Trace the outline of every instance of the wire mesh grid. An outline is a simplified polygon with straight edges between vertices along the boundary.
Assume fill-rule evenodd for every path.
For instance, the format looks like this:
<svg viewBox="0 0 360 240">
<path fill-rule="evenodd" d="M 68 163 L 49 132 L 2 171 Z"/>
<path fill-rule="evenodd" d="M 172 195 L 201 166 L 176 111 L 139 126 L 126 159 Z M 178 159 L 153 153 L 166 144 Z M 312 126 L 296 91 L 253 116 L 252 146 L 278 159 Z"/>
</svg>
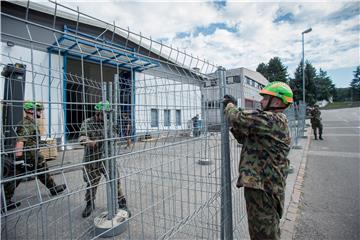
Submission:
<svg viewBox="0 0 360 240">
<path fill-rule="evenodd" d="M 221 211 L 223 190 L 221 180 L 223 164 L 221 150 L 225 141 L 230 145 L 231 182 L 225 183 L 231 187 L 232 211 L 226 213 L 225 218 L 231 218 L 235 227 L 232 231 L 236 239 L 247 238 L 246 212 L 241 190 L 234 189 L 241 146 L 232 138 L 225 138 L 221 131 L 221 94 L 219 90 L 220 81 L 216 65 L 162 43 L 90 16 L 57 3 L 50 1 L 54 5 L 44 10 L 32 2 L 16 4 L 2 3 L 2 48 L 1 59 L 2 71 L 1 131 L 2 135 L 1 150 L 2 172 L 1 187 L 1 236 L 5 239 L 90 239 L 106 236 L 123 239 L 219 239 L 224 231 Z M 99 232 L 93 219 L 105 212 L 112 216 L 119 210 L 118 201 L 123 195 L 125 199 L 132 216 L 126 220 L 126 230 L 119 235 L 112 231 L 117 225 L 114 219 L 106 232 Z M 95 208 L 89 218 L 81 216 L 86 204 L 86 195 L 92 192 L 96 186 Z M 42 103 L 44 107 L 41 117 L 34 111 L 30 114 L 22 111 L 26 100 Z M 18 130 L 30 127 L 23 124 L 23 117 L 34 119 L 35 130 L 21 135 Z M 16 157 L 16 143 L 21 139 L 35 142 L 24 147 L 22 157 Z M 58 185 L 65 184 L 66 190 L 60 194 L 51 194 L 50 177 Z M 112 111 L 96 110 L 96 105 L 101 101 L 104 106 L 107 100 Z M 14 47 L 5 48 L 4 41 L 16 43 Z M 13 198 L 7 191 L 16 187 Z M 298 124 L 290 124 L 291 129 L 297 131 Z M 215 81 L 217 85 L 206 84 L 208 80 Z M 92 149 L 88 143 L 92 141 L 96 147 Z M 225 91 L 231 93 L 232 89 L 228 87 Z"/>
</svg>

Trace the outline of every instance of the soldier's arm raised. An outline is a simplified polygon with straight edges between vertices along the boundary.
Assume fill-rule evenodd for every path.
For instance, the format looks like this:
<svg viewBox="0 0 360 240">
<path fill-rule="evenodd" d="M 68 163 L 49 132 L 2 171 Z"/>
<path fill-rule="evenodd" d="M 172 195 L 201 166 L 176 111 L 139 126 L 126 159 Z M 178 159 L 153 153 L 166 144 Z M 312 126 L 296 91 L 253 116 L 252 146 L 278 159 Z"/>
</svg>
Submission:
<svg viewBox="0 0 360 240">
<path fill-rule="evenodd" d="M 247 113 L 241 110 L 237 109 L 234 104 L 229 103 L 225 109 L 225 114 L 234 130 L 239 131 L 246 136 L 250 134 L 250 132 L 258 134 L 267 134 L 270 130 L 271 126 L 271 121 L 269 121 L 268 116 L 264 113 L 258 111 L 254 111 Z"/>
</svg>

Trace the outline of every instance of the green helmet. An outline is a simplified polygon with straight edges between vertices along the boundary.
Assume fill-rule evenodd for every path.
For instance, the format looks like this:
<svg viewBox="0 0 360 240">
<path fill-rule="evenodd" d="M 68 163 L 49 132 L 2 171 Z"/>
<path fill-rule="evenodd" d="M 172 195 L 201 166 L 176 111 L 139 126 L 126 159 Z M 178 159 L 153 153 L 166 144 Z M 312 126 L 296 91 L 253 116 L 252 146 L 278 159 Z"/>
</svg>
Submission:
<svg viewBox="0 0 360 240">
<path fill-rule="evenodd" d="M 289 104 L 293 103 L 293 93 L 291 89 L 287 84 L 283 82 L 276 81 L 270 83 L 266 86 L 260 91 L 260 95 L 267 95 L 274 96 L 280 98 L 283 102 L 285 104 Z"/>
<path fill-rule="evenodd" d="M 102 101 L 98 102 L 95 106 L 95 110 L 98 111 L 102 111 L 104 110 L 108 112 L 112 110 L 111 109 L 109 101 L 107 101 L 104 103 Z"/>
<path fill-rule="evenodd" d="M 37 102 L 31 101 L 25 101 L 24 104 L 23 108 L 25 112 L 26 111 L 31 110 L 35 110 L 39 111 L 44 110 L 43 104 Z"/>
</svg>

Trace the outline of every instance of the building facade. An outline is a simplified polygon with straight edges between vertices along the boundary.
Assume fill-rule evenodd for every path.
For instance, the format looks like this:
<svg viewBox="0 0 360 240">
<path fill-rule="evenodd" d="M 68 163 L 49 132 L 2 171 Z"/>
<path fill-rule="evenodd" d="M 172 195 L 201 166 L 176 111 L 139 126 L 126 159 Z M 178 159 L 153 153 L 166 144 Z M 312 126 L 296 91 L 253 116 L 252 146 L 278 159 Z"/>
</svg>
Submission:
<svg viewBox="0 0 360 240">
<path fill-rule="evenodd" d="M 268 80 L 261 74 L 243 67 L 239 68 L 226 70 L 226 93 L 231 95 L 238 99 L 238 103 L 239 107 L 247 110 L 259 108 L 260 104 L 261 97 L 258 92 L 266 85 L 268 84 Z M 217 126 L 220 122 L 220 115 L 219 113 L 220 103 L 222 100 L 221 95 L 219 99 L 219 87 L 218 78 L 216 73 L 208 75 L 208 81 L 205 82 L 203 90 L 204 96 L 203 95 L 204 103 L 203 109 L 207 109 L 204 113 L 208 122 L 206 123 L 210 126 Z"/>
<path fill-rule="evenodd" d="M 18 116 L 13 121 L 20 120 L 22 113 L 22 103 L 26 100 L 34 100 L 44 103 L 45 107 L 44 116 L 45 122 L 44 127 L 47 136 L 54 138 L 61 138 L 62 142 L 77 138 L 82 121 L 93 114 L 94 104 L 104 99 L 109 99 L 111 94 L 102 92 L 103 85 L 119 82 L 117 87 L 119 98 L 117 105 L 120 123 L 122 113 L 127 112 L 131 118 L 133 136 L 154 132 L 180 130 L 188 128 L 187 121 L 197 114 L 201 114 L 201 93 L 202 75 L 196 71 L 190 70 L 197 65 L 190 66 L 196 61 L 189 61 L 189 56 L 178 57 L 178 53 L 152 40 L 101 21 L 84 16 L 79 16 L 64 9 L 56 9 L 35 3 L 1 1 L 1 56 L 1 63 L 3 67 L 16 64 L 24 69 L 23 79 L 19 80 L 3 77 L 0 86 L 0 99 L 13 103 L 8 105 L 7 112 L 15 112 Z M 14 92 L 8 86 L 9 81 L 21 82 L 21 94 L 15 102 L 13 98 Z M 159 44 L 156 49 L 155 44 Z"/>
</svg>

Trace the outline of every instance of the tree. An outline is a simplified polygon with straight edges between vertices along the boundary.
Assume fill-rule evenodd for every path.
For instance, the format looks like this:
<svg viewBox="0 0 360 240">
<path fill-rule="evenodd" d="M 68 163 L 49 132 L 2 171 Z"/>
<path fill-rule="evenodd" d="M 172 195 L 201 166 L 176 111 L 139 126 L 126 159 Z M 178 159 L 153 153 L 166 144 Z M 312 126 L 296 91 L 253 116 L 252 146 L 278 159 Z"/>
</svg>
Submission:
<svg viewBox="0 0 360 240">
<path fill-rule="evenodd" d="M 305 100 L 308 105 L 312 105 L 316 103 L 316 96 L 315 98 L 316 92 L 315 80 L 316 76 L 316 70 L 312 65 L 310 62 L 306 61 L 305 66 Z M 303 97 L 302 75 L 302 63 L 301 61 L 299 65 L 296 69 L 294 75 L 294 79 L 290 79 L 290 86 L 292 89 L 294 94 L 294 98 L 296 102 L 302 101 Z"/>
<path fill-rule="evenodd" d="M 256 69 L 257 72 L 261 73 L 264 77 L 268 79 L 267 66 L 265 63 L 260 63 Z"/>
<path fill-rule="evenodd" d="M 288 82 L 288 78 L 287 67 L 285 67 L 282 63 L 280 58 L 279 57 L 275 57 L 271 59 L 270 59 L 268 64 L 267 66 L 268 80 L 271 82 L 275 81 Z"/>
<path fill-rule="evenodd" d="M 328 73 L 320 68 L 319 72 L 316 77 L 315 80 L 315 87 L 316 85 L 315 92 L 315 96 L 317 101 L 325 100 L 327 101 L 331 101 L 332 99 L 336 94 L 335 86 L 330 78 L 327 74 Z"/>
<path fill-rule="evenodd" d="M 268 79 L 269 82 L 277 81 L 288 82 L 288 78 L 287 67 L 285 67 L 282 63 L 280 58 L 278 57 L 274 57 L 269 60 L 268 64 L 262 63 L 259 64 L 256 70 L 257 72 L 261 73 L 264 77 Z"/>
<path fill-rule="evenodd" d="M 351 83 L 350 84 L 351 93 L 352 97 L 352 101 L 359 101 L 360 99 L 360 66 L 357 66 L 356 70 L 352 73 L 354 73 L 354 78 L 353 78 Z"/>
<path fill-rule="evenodd" d="M 351 91 L 350 87 L 348 88 L 336 88 L 336 94 L 334 96 L 334 101 L 338 102 L 349 101 L 351 100 Z"/>
</svg>

